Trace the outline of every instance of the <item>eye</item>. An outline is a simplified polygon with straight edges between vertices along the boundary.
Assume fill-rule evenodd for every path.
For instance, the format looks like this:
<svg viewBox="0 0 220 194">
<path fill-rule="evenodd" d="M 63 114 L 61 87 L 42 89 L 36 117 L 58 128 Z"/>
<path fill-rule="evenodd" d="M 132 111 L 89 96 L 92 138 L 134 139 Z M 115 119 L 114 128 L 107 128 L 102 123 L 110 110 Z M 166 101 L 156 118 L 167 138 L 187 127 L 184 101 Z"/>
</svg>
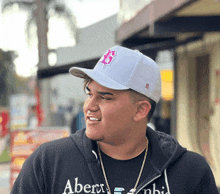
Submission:
<svg viewBox="0 0 220 194">
<path fill-rule="evenodd" d="M 108 98 L 104 96 L 101 96 L 101 99 L 106 100 L 111 100 L 111 98 Z"/>
<path fill-rule="evenodd" d="M 86 86 L 85 91 L 86 96 L 87 95 L 91 95 L 90 92 L 90 91 Z"/>
</svg>

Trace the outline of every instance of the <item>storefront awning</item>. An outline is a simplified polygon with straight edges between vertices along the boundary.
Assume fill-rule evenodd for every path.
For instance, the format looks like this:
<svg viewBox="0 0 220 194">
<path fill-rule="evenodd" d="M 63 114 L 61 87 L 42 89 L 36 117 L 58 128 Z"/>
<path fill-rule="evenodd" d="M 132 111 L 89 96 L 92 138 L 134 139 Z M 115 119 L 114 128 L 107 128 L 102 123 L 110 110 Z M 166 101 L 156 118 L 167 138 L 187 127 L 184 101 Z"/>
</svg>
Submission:
<svg viewBox="0 0 220 194">
<path fill-rule="evenodd" d="M 124 46 L 131 47 L 144 44 L 160 43 L 165 41 L 176 40 L 178 35 L 186 33 L 194 33 L 196 37 L 199 34 L 206 32 L 213 32 L 220 31 L 219 20 L 220 22 L 220 1 L 211 0 L 172 0 L 166 1 L 154 0 L 137 13 L 133 18 L 126 22 L 121 25 L 118 29 L 116 33 L 116 41 Z"/>
</svg>

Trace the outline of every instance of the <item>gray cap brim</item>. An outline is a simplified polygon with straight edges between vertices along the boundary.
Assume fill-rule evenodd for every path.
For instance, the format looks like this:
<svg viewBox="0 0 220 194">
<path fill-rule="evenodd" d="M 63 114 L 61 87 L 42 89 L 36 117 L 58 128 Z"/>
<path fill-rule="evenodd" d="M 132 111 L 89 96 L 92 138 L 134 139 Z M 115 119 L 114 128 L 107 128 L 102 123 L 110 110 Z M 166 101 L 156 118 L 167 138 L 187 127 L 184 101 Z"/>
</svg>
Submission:
<svg viewBox="0 0 220 194">
<path fill-rule="evenodd" d="M 86 76 L 90 77 L 93 80 L 99 84 L 103 86 L 111 89 L 120 90 L 124 90 L 129 89 L 128 87 L 121 84 L 117 82 L 109 77 L 106 76 L 106 75 L 99 71 L 95 71 L 94 69 L 88 69 L 76 67 L 73 67 L 69 69 L 70 74 L 71 74 L 77 77 L 84 78 L 86 78 Z"/>
</svg>

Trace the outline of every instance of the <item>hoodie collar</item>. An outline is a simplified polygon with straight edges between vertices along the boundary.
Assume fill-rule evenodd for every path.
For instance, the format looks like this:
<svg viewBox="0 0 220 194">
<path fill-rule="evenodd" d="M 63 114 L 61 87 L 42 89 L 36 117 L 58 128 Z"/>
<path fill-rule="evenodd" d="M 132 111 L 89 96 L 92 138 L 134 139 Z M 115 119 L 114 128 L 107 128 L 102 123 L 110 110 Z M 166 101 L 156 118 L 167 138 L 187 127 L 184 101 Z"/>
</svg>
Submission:
<svg viewBox="0 0 220 194">
<path fill-rule="evenodd" d="M 181 156 L 186 150 L 186 149 L 179 145 L 179 144 L 176 140 L 176 139 L 171 136 L 161 132 L 155 131 L 149 127 L 147 127 L 146 134 L 148 138 L 149 142 L 149 149 L 151 157 L 151 161 L 156 168 L 160 171 L 164 169 L 171 163 Z M 97 150 L 97 146 L 96 142 L 91 140 L 87 137 L 85 133 L 85 129 L 83 129 L 78 131 L 73 135 L 71 135 L 75 143 L 87 162 L 97 162 L 98 160 L 97 154 L 98 154 Z"/>
<path fill-rule="evenodd" d="M 149 175 L 145 181 L 145 183 L 141 183 L 136 190 L 139 190 L 148 182 L 160 176 L 165 169 L 172 163 L 178 159 L 183 154 L 186 152 L 186 149 L 180 146 L 178 142 L 171 136 L 157 131 L 152 130 L 150 127 L 147 127 L 147 131 L 146 135 L 149 141 L 150 162 L 148 172 Z M 97 146 L 96 142 L 91 140 L 87 137 L 85 133 L 85 129 L 77 131 L 74 135 L 71 135 L 75 144 L 76 144 L 81 153 L 87 162 L 90 173 L 95 183 L 99 184 L 100 182 L 105 183 L 105 181 L 101 170 L 100 163 L 98 159 L 98 155 Z"/>
<path fill-rule="evenodd" d="M 105 184 L 105 181 L 102 172 L 100 164 L 100 161 L 98 160 L 97 149 L 98 151 L 96 142 L 91 140 L 87 137 L 85 133 L 85 129 L 83 129 L 76 132 L 76 133 L 71 135 L 72 138 L 77 147 L 87 163 L 91 176 L 93 179 L 94 183 L 98 184 L 103 183 Z M 107 186 L 106 187 L 107 189 Z"/>
<path fill-rule="evenodd" d="M 151 161 L 154 167 L 161 172 L 168 166 L 173 162 L 179 158 L 184 152 L 185 154 L 186 149 L 179 145 L 179 143 L 171 136 L 167 134 L 160 132 L 152 130 L 150 127 L 147 127 L 147 131 L 146 136 L 148 137 L 149 143 L 149 148 L 151 156 Z"/>
</svg>

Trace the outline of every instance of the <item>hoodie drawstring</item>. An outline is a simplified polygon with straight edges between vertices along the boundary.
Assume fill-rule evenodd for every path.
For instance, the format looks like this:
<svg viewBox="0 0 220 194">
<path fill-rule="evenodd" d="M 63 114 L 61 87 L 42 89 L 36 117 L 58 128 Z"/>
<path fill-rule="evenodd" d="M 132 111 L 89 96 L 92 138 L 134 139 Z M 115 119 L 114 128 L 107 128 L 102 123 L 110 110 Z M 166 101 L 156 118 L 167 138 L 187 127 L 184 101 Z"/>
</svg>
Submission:
<svg viewBox="0 0 220 194">
<path fill-rule="evenodd" d="M 165 169 L 164 172 L 165 181 L 167 188 L 167 193 L 170 194 L 172 194 L 170 192 L 168 180 L 167 173 L 167 169 Z"/>
<path fill-rule="evenodd" d="M 98 158 L 97 154 L 93 149 L 92 152 L 96 159 L 98 160 Z"/>
</svg>

